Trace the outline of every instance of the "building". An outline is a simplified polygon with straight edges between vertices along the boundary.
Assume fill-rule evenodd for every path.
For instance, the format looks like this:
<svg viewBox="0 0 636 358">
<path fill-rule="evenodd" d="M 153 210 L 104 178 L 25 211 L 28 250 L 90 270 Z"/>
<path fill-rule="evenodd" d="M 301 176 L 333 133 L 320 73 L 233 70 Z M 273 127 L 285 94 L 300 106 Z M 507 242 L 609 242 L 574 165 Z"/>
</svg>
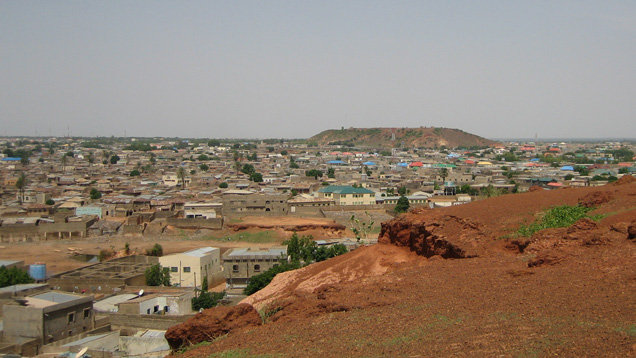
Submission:
<svg viewBox="0 0 636 358">
<path fill-rule="evenodd" d="M 170 281 L 173 286 L 182 287 L 200 287 L 204 276 L 207 277 L 208 286 L 212 287 L 223 282 L 224 278 L 220 255 L 220 248 L 204 247 L 192 250 L 186 252 L 163 256 L 159 258 L 159 264 L 163 267 L 169 267 L 171 275 Z"/>
<path fill-rule="evenodd" d="M 318 190 L 318 194 L 320 198 L 332 198 L 337 205 L 345 206 L 354 205 L 376 205 L 375 192 L 369 189 L 350 186 L 335 186 L 331 185 Z"/>
<path fill-rule="evenodd" d="M 94 329 L 93 296 L 81 295 L 50 291 L 21 299 L 17 299 L 15 303 L 3 305 L 4 331 L 4 340 L 19 345 L 32 340 L 38 346 L 50 343 Z"/>
<path fill-rule="evenodd" d="M 118 313 L 122 314 L 139 315 L 183 315 L 192 313 L 192 298 L 194 298 L 194 291 L 190 290 L 186 291 L 174 289 L 168 292 L 160 292 L 136 297 L 117 304 L 118 308 Z"/>
<path fill-rule="evenodd" d="M 245 215 L 276 216 L 283 216 L 288 214 L 288 205 L 287 201 L 288 195 L 284 194 L 257 194 L 246 192 L 248 194 L 223 194 L 223 215 Z"/>
<path fill-rule="evenodd" d="M 287 252 L 285 247 L 280 248 L 271 248 L 267 250 L 256 248 L 246 248 L 232 249 L 226 252 L 223 256 L 223 264 L 225 275 L 227 288 L 245 288 L 249 282 L 251 277 L 262 273 L 278 265 L 281 259 L 287 260 Z"/>
<path fill-rule="evenodd" d="M 190 218 L 192 219 L 197 218 L 201 218 L 208 219 L 217 217 L 217 213 L 220 214 L 222 207 L 222 203 L 202 203 L 184 203 L 184 214 L 185 218 Z"/>
</svg>

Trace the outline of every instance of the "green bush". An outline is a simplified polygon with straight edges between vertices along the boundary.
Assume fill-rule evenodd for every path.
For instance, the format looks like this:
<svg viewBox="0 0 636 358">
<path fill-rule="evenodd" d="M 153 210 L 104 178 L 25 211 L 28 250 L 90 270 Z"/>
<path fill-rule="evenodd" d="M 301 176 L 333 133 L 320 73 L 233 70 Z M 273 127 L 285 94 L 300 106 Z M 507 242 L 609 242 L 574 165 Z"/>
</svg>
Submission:
<svg viewBox="0 0 636 358">
<path fill-rule="evenodd" d="M 587 216 L 587 212 L 594 209 L 581 206 L 574 206 L 564 205 L 562 206 L 555 207 L 547 211 L 541 219 L 527 226 L 523 224 L 518 230 L 518 234 L 521 236 L 527 237 L 531 236 L 538 231 L 549 228 L 554 228 L 567 227 L 573 224 L 577 221 Z"/>
<path fill-rule="evenodd" d="M 30 283 L 34 282 L 34 281 L 27 272 L 19 268 L 15 267 L 6 268 L 5 266 L 0 266 L 0 288 L 24 283 Z"/>
<path fill-rule="evenodd" d="M 224 298 L 225 294 L 225 291 L 219 292 L 213 292 L 201 291 L 198 297 L 194 297 L 191 301 L 193 310 L 198 311 L 202 309 L 206 309 L 214 307 L 218 305 L 220 300 Z"/>
<path fill-rule="evenodd" d="M 301 266 L 299 262 L 295 262 L 289 263 L 283 261 L 277 266 L 273 267 L 261 274 L 257 275 L 251 277 L 247 286 L 244 290 L 244 295 L 250 295 L 262 289 L 268 285 L 278 273 L 284 272 L 300 268 Z"/>
<path fill-rule="evenodd" d="M 158 264 L 156 264 L 146 269 L 145 274 L 146 284 L 149 286 L 170 286 L 170 269 L 167 267 L 162 267 Z"/>
</svg>

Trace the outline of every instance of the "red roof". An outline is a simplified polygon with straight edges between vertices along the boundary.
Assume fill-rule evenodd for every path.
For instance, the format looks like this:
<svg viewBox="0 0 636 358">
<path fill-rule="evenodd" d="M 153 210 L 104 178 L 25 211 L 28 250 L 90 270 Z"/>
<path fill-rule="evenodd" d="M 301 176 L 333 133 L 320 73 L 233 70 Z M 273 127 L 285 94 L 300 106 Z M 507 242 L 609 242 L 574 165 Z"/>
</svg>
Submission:
<svg viewBox="0 0 636 358">
<path fill-rule="evenodd" d="M 414 162 L 409 165 L 412 167 L 422 167 L 423 165 L 424 164 L 420 161 L 416 162 Z"/>
</svg>

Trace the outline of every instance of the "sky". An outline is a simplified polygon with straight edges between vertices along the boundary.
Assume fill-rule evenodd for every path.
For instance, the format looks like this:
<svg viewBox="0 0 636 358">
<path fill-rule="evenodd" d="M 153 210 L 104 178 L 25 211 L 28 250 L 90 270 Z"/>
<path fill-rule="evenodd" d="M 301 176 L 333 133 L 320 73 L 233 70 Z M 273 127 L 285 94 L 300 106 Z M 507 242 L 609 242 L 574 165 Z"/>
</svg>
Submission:
<svg viewBox="0 0 636 358">
<path fill-rule="evenodd" d="M 636 138 L 636 1 L 507 1 L 402 1 L 295 0 L 241 1 L 45 1 L 0 0 L 0 136 L 94 136 L 228 138 L 308 138 L 326 129 L 429 126 L 456 128 L 488 138 Z"/>
</svg>

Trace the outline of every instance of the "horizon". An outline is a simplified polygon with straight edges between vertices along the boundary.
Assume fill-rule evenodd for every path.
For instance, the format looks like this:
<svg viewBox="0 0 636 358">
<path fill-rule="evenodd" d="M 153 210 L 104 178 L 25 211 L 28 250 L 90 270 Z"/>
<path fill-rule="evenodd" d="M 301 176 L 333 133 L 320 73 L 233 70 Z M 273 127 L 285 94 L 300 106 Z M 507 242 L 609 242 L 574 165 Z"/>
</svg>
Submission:
<svg viewBox="0 0 636 358">
<path fill-rule="evenodd" d="M 406 127 L 430 126 L 461 129 L 485 138 L 533 138 L 538 131 L 546 138 L 622 138 L 625 133 L 635 133 L 636 67 L 631 65 L 636 54 L 636 3 L 584 3 L 573 1 L 534 3 L 468 2 L 405 2 L 389 3 L 360 1 L 305 3 L 276 0 L 269 2 L 127 2 L 114 0 L 107 2 L 44 2 L 0 1 L 0 118 L 4 136 L 72 136 L 165 137 L 166 133 L 183 138 L 307 138 L 327 127 Z"/>
</svg>

